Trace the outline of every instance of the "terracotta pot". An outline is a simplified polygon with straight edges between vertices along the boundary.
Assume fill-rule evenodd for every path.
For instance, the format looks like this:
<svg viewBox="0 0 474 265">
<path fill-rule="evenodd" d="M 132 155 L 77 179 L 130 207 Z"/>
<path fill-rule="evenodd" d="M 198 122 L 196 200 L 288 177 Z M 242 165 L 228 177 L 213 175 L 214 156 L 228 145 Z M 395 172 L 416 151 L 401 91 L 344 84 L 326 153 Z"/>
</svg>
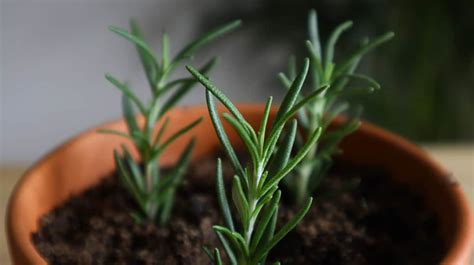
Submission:
<svg viewBox="0 0 474 265">
<path fill-rule="evenodd" d="M 14 264 L 46 264 L 31 242 L 31 233 L 37 230 L 39 218 L 60 204 L 73 194 L 80 192 L 96 183 L 114 170 L 112 150 L 124 142 L 123 138 L 96 133 L 97 127 L 83 133 L 69 141 L 47 155 L 27 171 L 17 185 L 11 197 L 7 214 L 7 232 L 11 256 Z M 422 195 L 426 202 L 439 216 L 442 232 L 448 246 L 448 251 L 441 264 L 468 264 L 474 235 L 472 214 L 469 208 L 467 199 L 460 187 L 450 176 L 449 172 L 438 165 L 421 150 L 401 138 L 365 122 L 358 131 L 346 139 L 342 146 L 344 153 L 342 158 L 356 163 L 380 165 L 391 171 L 395 179 L 405 184 Z M 206 117 L 197 128 L 193 129 L 192 134 L 197 137 L 198 143 L 193 155 L 193 159 L 215 152 L 220 146 L 211 124 L 206 107 L 205 106 L 178 108 L 169 113 L 171 120 L 168 133 L 172 133 L 178 128 L 200 116 Z M 263 105 L 240 105 L 239 109 L 252 125 L 258 125 L 262 113 Z M 187 135 L 170 147 L 167 153 L 163 156 L 162 163 L 167 164 L 175 161 L 178 155 L 192 135 Z M 126 129 L 123 121 L 116 121 L 99 127 L 120 130 Z M 235 133 L 229 133 L 232 142 L 237 140 Z M 344 120 L 340 118 L 334 124 L 341 124 Z"/>
</svg>

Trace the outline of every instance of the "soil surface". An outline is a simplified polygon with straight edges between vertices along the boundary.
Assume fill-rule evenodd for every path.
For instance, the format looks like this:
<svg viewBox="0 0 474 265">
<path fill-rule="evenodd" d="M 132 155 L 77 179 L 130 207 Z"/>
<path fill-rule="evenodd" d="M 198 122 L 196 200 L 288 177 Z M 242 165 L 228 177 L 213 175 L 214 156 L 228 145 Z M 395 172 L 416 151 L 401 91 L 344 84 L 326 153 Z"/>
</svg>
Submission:
<svg viewBox="0 0 474 265">
<path fill-rule="evenodd" d="M 213 224 L 223 224 L 218 213 L 214 183 L 215 159 L 207 158 L 192 165 L 185 182 L 179 191 L 173 212 L 172 220 L 167 228 L 158 228 L 151 224 L 136 224 L 130 214 L 135 207 L 132 200 L 119 184 L 115 175 L 107 177 L 97 185 L 70 199 L 41 219 L 39 231 L 31 236 L 37 249 L 49 264 L 169 264 L 198 265 L 211 263 L 200 246 L 220 246 L 211 228 Z M 301 224 L 282 241 L 272 252 L 269 260 L 278 260 L 285 264 L 318 264 L 325 265 L 348 264 L 354 265 L 375 264 L 438 264 L 445 251 L 434 213 L 424 207 L 422 201 L 407 189 L 391 181 L 383 170 L 363 168 L 338 163 L 323 183 L 312 208 Z M 295 211 L 286 203 L 280 207 L 280 223 L 291 218 Z M 341 193 L 345 183 L 358 176 L 362 177 L 357 187 Z M 224 162 L 224 174 L 229 177 L 232 173 L 228 164 Z"/>
</svg>

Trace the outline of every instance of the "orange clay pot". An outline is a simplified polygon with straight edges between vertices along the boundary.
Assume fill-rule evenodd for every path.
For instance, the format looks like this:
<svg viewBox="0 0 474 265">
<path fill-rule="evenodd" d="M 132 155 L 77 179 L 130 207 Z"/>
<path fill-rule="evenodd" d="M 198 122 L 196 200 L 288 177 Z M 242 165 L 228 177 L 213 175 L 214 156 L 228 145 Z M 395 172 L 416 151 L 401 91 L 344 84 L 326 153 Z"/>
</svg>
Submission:
<svg viewBox="0 0 474 265">
<path fill-rule="evenodd" d="M 47 155 L 26 172 L 16 187 L 11 197 L 7 214 L 7 232 L 11 256 L 14 264 L 46 264 L 31 242 L 31 234 L 38 229 L 38 221 L 42 215 L 47 213 L 70 197 L 94 185 L 102 178 L 114 171 L 113 150 L 123 143 L 131 144 L 120 137 L 95 133 L 98 128 L 94 128 L 83 133 L 69 141 Z M 470 211 L 467 198 L 463 193 L 460 186 L 451 178 L 450 173 L 438 165 L 423 151 L 401 138 L 365 122 L 359 130 L 346 139 L 341 146 L 344 151 L 342 159 L 361 164 L 380 165 L 391 171 L 395 179 L 407 185 L 422 196 L 428 205 L 438 213 L 442 234 L 449 248 L 441 264 L 468 264 L 474 236 L 473 217 Z M 167 132 L 172 133 L 182 126 L 203 115 L 204 119 L 201 124 L 171 146 L 161 160 L 163 165 L 173 163 L 191 137 L 195 135 L 198 141 L 193 157 L 195 159 L 211 154 L 221 147 L 215 134 L 205 106 L 172 109 L 169 114 L 170 122 Z M 258 126 L 262 115 L 263 105 L 240 105 L 239 109 L 253 126 Z M 98 127 L 126 131 L 125 123 L 121 120 Z M 237 135 L 229 130 L 229 137 L 237 146 Z M 344 122 L 342 117 L 335 121 L 335 126 Z"/>
</svg>

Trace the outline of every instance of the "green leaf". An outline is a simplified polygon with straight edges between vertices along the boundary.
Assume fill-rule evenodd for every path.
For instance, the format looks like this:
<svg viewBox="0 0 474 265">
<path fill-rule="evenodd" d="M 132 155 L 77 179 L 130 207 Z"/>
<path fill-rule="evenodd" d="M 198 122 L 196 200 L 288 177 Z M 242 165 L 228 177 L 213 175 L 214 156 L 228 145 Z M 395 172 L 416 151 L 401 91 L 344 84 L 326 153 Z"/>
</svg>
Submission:
<svg viewBox="0 0 474 265">
<path fill-rule="evenodd" d="M 153 142 L 153 146 L 160 144 L 162 138 L 168 126 L 169 122 L 169 117 L 166 117 L 162 125 L 157 133 Z"/>
<path fill-rule="evenodd" d="M 181 154 L 179 158 L 171 172 L 169 173 L 169 177 L 165 179 L 159 187 L 158 193 L 163 192 L 170 189 L 175 189 L 182 181 L 184 175 L 189 164 L 190 159 L 193 150 L 195 146 L 196 140 L 194 137 L 186 146 L 184 150 Z"/>
<path fill-rule="evenodd" d="M 335 118 L 336 117 L 344 112 L 349 108 L 349 104 L 347 102 L 343 102 L 335 107 L 329 111 L 328 110 L 321 126 L 323 127 L 323 131 L 328 127 Z"/>
<path fill-rule="evenodd" d="M 260 128 L 258 132 L 259 141 L 259 145 L 263 146 L 264 145 L 266 129 L 270 112 L 272 103 L 272 97 L 270 96 L 266 103 L 263 115 L 261 121 Z M 263 150 L 260 150 L 261 153 L 263 153 Z"/>
<path fill-rule="evenodd" d="M 211 251 L 207 246 L 203 246 L 202 249 L 206 254 L 209 258 L 213 264 L 215 264 L 215 260 L 213 252 L 211 252 Z"/>
<path fill-rule="evenodd" d="M 135 144 L 136 145 L 138 150 L 143 150 L 148 147 L 147 142 L 142 133 L 138 125 L 133 108 L 129 98 L 127 96 L 123 95 L 122 96 L 122 110 L 129 134 L 132 137 Z"/>
<path fill-rule="evenodd" d="M 237 241 L 239 244 L 240 250 L 241 248 L 241 252 L 244 256 L 247 260 L 250 255 L 249 251 L 248 246 L 244 238 L 240 234 L 236 232 L 232 232 L 233 236 L 237 239 Z"/>
<path fill-rule="evenodd" d="M 243 124 L 247 123 L 240 112 L 239 111 L 235 106 L 227 97 L 222 91 L 215 86 L 203 75 L 198 71 L 191 66 L 186 66 L 186 67 L 189 72 L 210 92 L 224 105 L 237 120 Z"/>
<path fill-rule="evenodd" d="M 158 71 L 159 67 L 155 56 L 153 52 L 147 44 L 143 40 L 140 36 L 136 36 L 121 28 L 113 26 L 109 26 L 109 30 L 123 37 L 136 45 L 137 49 L 139 49 L 139 54 L 141 59 L 143 56 L 144 67 L 146 64 L 146 68 L 152 73 L 154 71 Z M 132 29 L 134 32 L 141 35 L 139 32 L 138 25 L 132 21 L 131 23 Z M 150 80 L 153 81 L 155 80 Z"/>
<path fill-rule="evenodd" d="M 314 99 L 328 89 L 330 86 L 326 85 L 317 90 L 313 91 L 307 96 L 298 102 L 291 110 L 286 113 L 284 117 L 279 120 L 275 123 L 271 133 L 268 138 L 264 148 L 265 152 L 265 160 L 268 160 L 271 155 L 273 154 L 272 150 L 273 150 L 276 143 L 284 126 L 288 120 L 292 118 L 298 111 L 300 109 L 309 102 Z"/>
<path fill-rule="evenodd" d="M 333 61 L 334 51 L 337 41 L 342 33 L 347 30 L 353 25 L 352 21 L 346 21 L 340 25 L 332 32 L 327 44 L 326 48 L 325 59 L 325 68 L 329 68 L 328 67 Z"/>
<path fill-rule="evenodd" d="M 238 265 L 238 263 L 233 250 L 232 249 L 228 241 L 221 232 L 215 230 L 216 234 L 224 249 L 226 253 L 231 265 Z"/>
<path fill-rule="evenodd" d="M 101 129 L 97 130 L 97 133 L 105 134 L 109 134 L 123 137 L 133 141 L 134 139 L 129 135 L 125 133 L 119 131 L 106 129 Z"/>
<path fill-rule="evenodd" d="M 312 202 L 312 198 L 309 198 L 302 209 L 287 223 L 280 229 L 268 243 L 262 248 L 257 250 L 257 253 L 255 253 L 253 261 L 255 263 L 259 262 L 267 253 L 297 225 L 303 218 L 309 210 L 311 206 Z"/>
<path fill-rule="evenodd" d="M 291 154 L 291 153 L 295 139 L 297 128 L 297 121 L 293 120 L 288 131 L 286 135 L 281 142 L 281 146 L 278 149 L 273 158 L 271 163 L 268 168 L 268 175 L 273 176 L 283 168 L 287 163 Z"/>
<path fill-rule="evenodd" d="M 163 87 L 160 91 L 160 94 L 163 95 L 175 88 L 177 86 L 182 86 L 187 85 L 190 83 L 195 83 L 197 82 L 193 79 L 195 78 L 180 78 L 169 82 L 165 85 Z"/>
<path fill-rule="evenodd" d="M 312 69 L 313 67 L 314 71 L 312 74 L 313 80 L 313 85 L 314 87 L 318 87 L 321 83 L 325 84 L 328 80 L 323 80 L 324 76 L 324 73 L 321 59 L 314 47 L 312 42 L 308 40 L 308 41 L 305 42 L 305 45 L 309 53 L 311 61 Z"/>
<path fill-rule="evenodd" d="M 122 110 L 128 129 L 130 135 L 134 132 L 140 131 L 140 130 L 137 123 L 135 118 L 135 114 L 133 110 L 133 108 L 128 97 L 124 95 L 122 97 Z"/>
<path fill-rule="evenodd" d="M 334 82 L 334 91 L 340 91 L 345 87 L 348 82 L 348 78 L 340 78 L 336 77 L 335 79 L 333 76 Z M 344 73 L 347 74 L 353 74 L 358 66 L 363 54 L 353 60 L 352 62 L 345 71 Z M 369 42 L 368 38 L 365 38 L 361 43 L 361 47 L 362 47 L 366 46 Z"/>
<path fill-rule="evenodd" d="M 239 121 L 228 114 L 224 112 L 223 116 L 232 126 L 238 134 L 239 136 L 245 144 L 251 155 L 252 159 L 256 162 L 259 157 L 259 153 L 257 145 L 257 143 L 253 142 L 246 129 Z"/>
<path fill-rule="evenodd" d="M 156 123 L 158 120 L 160 112 L 160 105 L 158 101 L 158 97 L 153 100 L 152 105 L 147 115 L 147 125 L 146 123 L 147 132 L 150 136 L 152 133 Z"/>
<path fill-rule="evenodd" d="M 218 201 L 224 220 L 225 224 L 231 231 L 235 231 L 234 223 L 233 222 L 231 210 L 227 199 L 224 182 L 222 168 L 222 163 L 220 157 L 217 161 L 216 174 L 216 189 Z"/>
<path fill-rule="evenodd" d="M 272 125 L 272 131 L 274 127 L 273 125 L 277 123 L 293 106 L 295 103 L 305 80 L 309 67 L 309 60 L 305 59 L 304 65 L 302 70 L 293 82 L 290 88 L 286 94 L 274 119 L 274 121 Z"/>
<path fill-rule="evenodd" d="M 229 158 L 234 169 L 238 175 L 244 177 L 245 173 L 230 142 L 225 131 L 217 113 L 213 97 L 210 91 L 206 91 L 206 98 L 209 114 L 217 135 Z"/>
<path fill-rule="evenodd" d="M 278 76 L 279 81 L 280 81 L 285 88 L 289 89 L 291 86 L 291 82 L 289 78 L 283 73 L 279 73 Z"/>
<path fill-rule="evenodd" d="M 223 264 L 222 259 L 220 255 L 220 253 L 218 249 L 216 247 L 214 250 L 214 261 L 216 265 L 221 265 Z"/>
<path fill-rule="evenodd" d="M 296 59 L 297 58 L 293 55 L 291 55 L 289 59 L 288 66 L 288 71 L 289 79 L 292 81 L 296 78 L 297 74 Z"/>
<path fill-rule="evenodd" d="M 264 245 L 266 244 L 273 238 L 276 227 L 278 216 L 278 207 L 277 207 L 271 218 L 270 222 L 265 231 L 262 237 L 261 241 L 259 245 L 256 249 L 260 249 L 260 245 Z M 264 255 L 263 259 L 262 257 L 262 264 L 264 264 L 266 259 L 267 255 Z"/>
<path fill-rule="evenodd" d="M 170 109 L 176 105 L 190 90 L 196 83 L 196 80 L 192 79 L 186 79 L 190 81 L 186 82 L 183 81 L 181 86 L 167 99 L 165 103 L 164 103 L 159 116 L 161 117 L 163 115 Z M 205 74 L 206 74 L 214 67 L 217 62 L 217 58 L 213 57 L 215 58 L 212 59 L 203 66 L 202 66 L 200 70 Z"/>
<path fill-rule="evenodd" d="M 218 38 L 223 35 L 237 28 L 241 25 L 241 20 L 236 20 L 212 30 L 201 37 L 192 42 L 180 51 L 173 60 L 173 62 L 178 62 L 190 57 L 191 57 L 196 50 Z"/>
<path fill-rule="evenodd" d="M 169 60 L 169 39 L 167 34 L 165 31 L 162 36 L 162 69 L 166 69 L 169 65 L 170 61 Z"/>
<path fill-rule="evenodd" d="M 176 105 L 190 90 L 194 85 L 194 83 L 193 82 L 189 82 L 187 83 L 183 83 L 182 86 L 177 89 L 166 101 L 163 105 L 163 106 L 159 114 L 160 117 L 164 115 L 168 111 Z"/>
<path fill-rule="evenodd" d="M 355 52 L 347 59 L 337 67 L 334 73 L 334 78 L 338 77 L 346 72 L 354 62 L 358 60 L 361 56 L 380 45 L 394 37 L 394 33 L 392 32 L 388 32 L 378 37 L 372 41 L 360 48 Z"/>
<path fill-rule="evenodd" d="M 369 91 L 379 90 L 381 87 L 379 83 L 375 80 L 368 76 L 361 74 L 345 74 L 339 77 L 340 78 L 347 78 L 353 80 L 359 80 L 364 82 L 368 84 L 369 86 Z"/>
<path fill-rule="evenodd" d="M 162 204 L 163 204 L 160 215 L 158 216 L 159 218 L 159 222 L 161 226 L 165 225 L 169 221 L 174 203 L 175 193 L 175 189 L 170 189 L 172 190 L 168 190 L 164 193 L 166 194 L 165 199 L 162 200 Z"/>
<path fill-rule="evenodd" d="M 248 215 L 249 209 L 249 205 L 242 187 L 240 179 L 238 176 L 234 176 L 233 180 L 232 189 L 232 198 L 235 206 L 239 213 L 241 218 L 241 221 L 245 227 L 246 223 L 250 216 Z"/>
<path fill-rule="evenodd" d="M 120 82 L 110 74 L 105 74 L 105 78 L 120 90 L 121 90 L 124 96 L 125 96 L 133 102 L 134 102 L 139 109 L 141 113 L 145 115 L 146 111 L 146 109 L 142 103 L 134 93 L 130 90 L 126 84 Z"/>
<path fill-rule="evenodd" d="M 319 36 L 318 24 L 317 15 L 316 11 L 313 9 L 309 11 L 308 22 L 309 35 L 315 55 L 321 60 L 321 48 Z"/>
<path fill-rule="evenodd" d="M 156 60 L 154 60 L 153 53 L 149 48 L 147 44 L 144 42 L 144 38 L 140 28 L 135 19 L 130 19 L 131 36 L 135 36 L 135 39 L 140 40 L 143 44 L 138 44 L 132 41 L 135 45 L 138 55 L 139 53 L 140 60 L 145 71 L 146 77 L 153 92 L 154 90 L 155 83 L 157 79 L 158 66 Z M 143 48 L 142 45 L 145 45 L 148 49 Z M 151 57 L 149 53 L 149 52 L 151 52 Z"/>
<path fill-rule="evenodd" d="M 276 211 L 278 208 L 281 196 L 281 191 L 278 190 L 274 196 L 273 197 L 271 202 L 270 203 L 266 208 L 259 222 L 258 221 L 257 229 L 256 229 L 251 241 L 250 248 L 251 253 L 255 252 L 258 245 L 264 233 L 268 226 L 273 215 Z"/>
<path fill-rule="evenodd" d="M 153 160 L 157 158 L 167 147 L 177 139 L 192 129 L 196 126 L 202 121 L 202 117 L 197 119 L 189 124 L 185 126 L 176 132 L 161 144 L 157 149 L 153 150 L 152 154 L 151 155 L 151 160 Z"/>
<path fill-rule="evenodd" d="M 145 185 L 143 181 L 144 178 L 140 169 L 133 159 L 128 149 L 124 144 L 122 147 L 124 154 L 123 158 L 127 164 L 129 169 L 129 173 L 133 178 L 133 182 L 139 191 L 144 191 L 145 189 Z M 139 192 L 142 193 L 144 192 Z"/>
<path fill-rule="evenodd" d="M 226 239 L 229 244 L 230 242 L 229 249 L 231 249 L 231 253 L 242 253 L 243 251 L 241 248 L 241 247 L 240 243 L 236 237 L 236 233 L 235 233 L 224 227 L 216 225 L 213 226 L 214 231 L 218 234 L 220 234 Z"/>
<path fill-rule="evenodd" d="M 261 196 L 259 196 L 259 199 L 254 211 L 251 214 L 251 218 L 253 218 L 257 219 L 260 213 L 261 209 L 267 205 L 273 197 L 275 191 L 279 188 L 276 186 L 272 189 L 266 193 Z"/>
<path fill-rule="evenodd" d="M 120 156 L 116 150 L 114 150 L 114 158 L 117 169 L 118 172 L 121 180 L 125 187 L 136 201 L 143 211 L 146 212 L 146 210 L 144 207 L 144 202 L 142 196 L 140 192 L 133 183 L 133 182 L 125 165 Z"/>
<path fill-rule="evenodd" d="M 264 186 L 263 191 L 262 189 L 262 194 L 266 192 L 279 183 L 281 179 L 287 175 L 306 155 L 310 149 L 311 149 L 318 139 L 321 133 L 321 128 L 317 128 L 311 135 L 306 143 L 299 151 L 295 157 L 289 161 L 287 165 L 277 174 L 268 180 L 268 181 Z"/>
</svg>

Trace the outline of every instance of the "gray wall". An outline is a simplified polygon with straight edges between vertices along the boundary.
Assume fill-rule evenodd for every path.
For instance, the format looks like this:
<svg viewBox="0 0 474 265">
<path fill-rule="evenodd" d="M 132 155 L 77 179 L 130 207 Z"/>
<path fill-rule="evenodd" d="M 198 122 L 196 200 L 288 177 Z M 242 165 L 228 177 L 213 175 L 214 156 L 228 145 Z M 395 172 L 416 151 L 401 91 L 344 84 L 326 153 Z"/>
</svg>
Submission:
<svg viewBox="0 0 474 265">
<path fill-rule="evenodd" d="M 127 27 L 129 17 L 137 17 L 151 43 L 158 48 L 160 33 L 165 29 L 169 33 L 174 51 L 196 36 L 200 19 L 207 14 L 206 10 L 216 9 L 218 1 L 175 0 L 131 1 L 106 1 L 70 0 L 66 1 L 3 1 L 1 5 L 1 49 L 0 138 L 0 164 L 13 163 L 28 163 L 37 159 L 50 149 L 83 130 L 100 123 L 120 116 L 120 93 L 104 80 L 103 73 L 110 72 L 122 80 L 127 80 L 141 97 L 148 96 L 148 89 L 133 46 L 106 30 L 108 25 Z M 278 97 L 282 91 L 278 88 L 268 89 L 270 85 L 258 77 L 264 75 L 275 75 L 276 67 L 286 60 L 285 47 L 276 47 L 255 52 L 250 56 L 244 56 L 251 48 L 251 43 L 245 38 L 247 29 L 242 30 L 205 50 L 191 64 L 198 64 L 214 53 L 221 56 L 220 63 L 211 76 L 218 85 L 236 101 L 263 101 L 270 92 Z M 182 104 L 203 103 L 203 89 L 197 86 Z"/>
</svg>

